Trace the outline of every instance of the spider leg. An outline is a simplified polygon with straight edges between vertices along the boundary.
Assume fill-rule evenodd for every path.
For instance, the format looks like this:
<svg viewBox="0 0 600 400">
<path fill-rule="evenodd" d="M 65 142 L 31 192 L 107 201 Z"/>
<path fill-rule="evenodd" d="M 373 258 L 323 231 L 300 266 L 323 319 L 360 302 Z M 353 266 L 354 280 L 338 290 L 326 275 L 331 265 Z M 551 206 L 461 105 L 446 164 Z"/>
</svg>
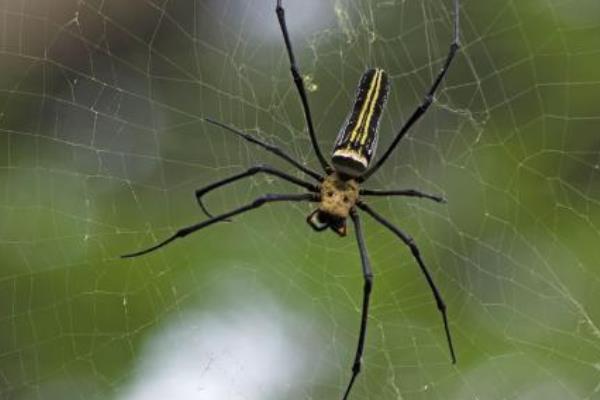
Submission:
<svg viewBox="0 0 600 400">
<path fill-rule="evenodd" d="M 204 120 L 209 123 L 231 132 L 249 142 L 254 143 L 285 160 L 306 174 L 320 182 L 324 179 L 321 175 L 309 168 L 303 165 L 294 159 L 278 147 L 264 142 L 254 137 L 235 128 L 211 118 L 205 118 Z"/>
<path fill-rule="evenodd" d="M 359 192 L 361 196 L 379 196 L 383 197 L 392 196 L 400 196 L 413 197 L 424 198 L 432 200 L 441 203 L 446 203 L 446 199 L 440 196 L 436 195 L 428 194 L 414 189 L 398 190 L 374 190 L 364 189 Z"/>
<path fill-rule="evenodd" d="M 329 175 L 333 170 L 324 157 L 319 147 L 313 125 L 311 113 L 304 84 L 297 65 L 289 36 L 285 16 L 285 12 L 282 6 L 282 0 L 277 0 L 276 12 L 285 43 L 286 49 L 289 57 L 291 73 L 299 95 L 301 99 L 310 138 L 315 154 L 324 170 Z"/>
<path fill-rule="evenodd" d="M 442 68 L 433 83 L 422 103 L 413 113 L 397 134 L 391 144 L 385 152 L 370 169 L 365 172 L 360 179 L 360 183 L 366 180 L 380 168 L 391 154 L 400 141 L 409 130 L 425 113 L 433 102 L 435 93 L 443 79 L 447 73 L 450 65 L 456 54 L 460 46 L 459 39 L 459 0 L 455 0 L 454 3 L 455 8 L 454 13 L 454 36 L 453 41 L 450 46 L 448 55 Z"/>
<path fill-rule="evenodd" d="M 278 177 L 307 189 L 311 192 L 317 192 L 318 190 L 316 186 L 310 183 L 304 181 L 286 173 L 266 165 L 258 165 L 250 168 L 246 171 L 236 175 L 218 181 L 199 189 L 195 192 L 196 198 L 199 205 L 204 212 L 209 218 L 214 217 L 208 211 L 202 201 L 202 197 L 209 192 L 219 187 L 227 185 L 236 181 L 256 174 L 261 172 Z"/>
<path fill-rule="evenodd" d="M 424 262 L 421 257 L 420 252 L 416 244 L 412 238 L 401 230 L 392 224 L 366 204 L 364 203 L 357 203 L 358 207 L 362 209 L 377 221 L 391 231 L 403 241 L 410 249 L 413 256 L 417 262 L 430 287 L 436 301 L 437 307 L 442 316 L 446 336 L 448 344 L 452 362 L 454 365 L 456 363 L 456 359 L 446 313 L 447 308 Z"/>
<path fill-rule="evenodd" d="M 267 194 L 256 199 L 250 203 L 228 212 L 219 215 L 212 218 L 180 229 L 167 239 L 149 248 L 136 252 L 120 256 L 123 258 L 128 258 L 135 257 L 152 252 L 166 245 L 179 238 L 182 238 L 188 235 L 218 222 L 222 221 L 231 217 L 259 207 L 267 203 L 275 202 L 296 201 L 318 201 L 317 195 L 310 193 L 304 193 L 300 194 Z"/>
<path fill-rule="evenodd" d="M 352 369 L 352 375 L 343 397 L 343 400 L 347 399 L 356 378 L 360 371 L 362 362 L 362 358 L 364 351 L 364 344 L 366 336 L 369 303 L 373 282 L 373 277 L 360 221 L 359 216 L 355 209 L 352 209 L 350 215 L 354 223 L 357 242 L 360 254 L 363 275 L 364 279 L 363 296 L 363 302 L 360 327 L 359 335 L 355 358 Z"/>
</svg>

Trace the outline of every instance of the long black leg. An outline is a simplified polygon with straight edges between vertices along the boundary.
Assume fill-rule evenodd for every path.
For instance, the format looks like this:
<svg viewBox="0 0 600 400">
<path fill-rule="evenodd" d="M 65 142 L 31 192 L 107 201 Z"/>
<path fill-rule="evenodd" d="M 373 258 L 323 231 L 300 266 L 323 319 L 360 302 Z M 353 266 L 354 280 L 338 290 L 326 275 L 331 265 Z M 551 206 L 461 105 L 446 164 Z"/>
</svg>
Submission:
<svg viewBox="0 0 600 400">
<path fill-rule="evenodd" d="M 309 168 L 303 165 L 294 159 L 278 147 L 264 142 L 250 135 L 230 126 L 211 118 L 205 118 L 204 120 L 209 123 L 229 131 L 249 142 L 254 143 L 285 160 L 306 174 L 321 182 L 324 179 L 321 175 Z"/>
<path fill-rule="evenodd" d="M 206 208 L 202 201 L 202 197 L 207 193 L 219 187 L 232 183 L 236 181 L 256 174 L 261 172 L 278 177 L 307 189 L 311 192 L 317 192 L 318 190 L 316 186 L 288 174 L 266 165 L 258 165 L 250 168 L 246 171 L 241 173 L 221 180 L 208 185 L 200 189 L 195 192 L 196 198 L 200 207 L 208 217 L 212 218 L 213 216 Z"/>
<path fill-rule="evenodd" d="M 356 378 L 360 371 L 362 362 L 362 358 L 364 351 L 364 344 L 366 336 L 369 303 L 373 282 L 373 277 L 361 226 L 359 216 L 355 209 L 352 209 L 350 215 L 354 224 L 357 242 L 360 254 L 364 280 L 363 295 L 363 301 L 360 328 L 359 337 L 354 361 L 352 369 L 352 375 L 343 397 L 343 400 L 347 399 Z"/>
<path fill-rule="evenodd" d="M 281 29 L 284 38 L 285 44 L 289 58 L 291 68 L 291 72 L 296 87 L 300 96 L 304 112 L 308 130 L 315 154 L 324 170 L 329 175 L 333 170 L 324 157 L 319 147 L 313 125 L 311 113 L 303 81 L 298 69 L 287 28 L 284 9 L 282 6 L 282 0 L 277 0 L 276 12 Z"/>
<path fill-rule="evenodd" d="M 412 238 L 401 230 L 389 222 L 382 216 L 376 212 L 370 207 L 364 203 L 358 203 L 357 206 L 366 212 L 378 222 L 390 230 L 404 242 L 410 249 L 413 256 L 417 262 L 428 283 L 436 301 L 437 307 L 442 316 L 445 331 L 451 357 L 453 364 L 456 363 L 456 359 L 452 340 L 447 318 L 447 308 L 424 262 L 421 257 L 420 252 L 416 244 Z"/>
<path fill-rule="evenodd" d="M 455 5 L 454 34 L 454 38 L 449 50 L 447 57 L 443 66 L 424 99 L 422 103 L 413 113 L 397 134 L 391 144 L 385 152 L 370 169 L 363 174 L 359 180 L 362 182 L 366 180 L 380 168 L 391 154 L 400 141 L 409 130 L 425 113 L 433 102 L 435 93 L 449 69 L 451 63 L 454 58 L 456 53 L 460 46 L 459 41 L 459 0 L 455 0 L 454 5 Z"/>
<path fill-rule="evenodd" d="M 231 217 L 259 207 L 267 203 L 273 202 L 290 201 L 318 201 L 318 198 L 315 194 L 307 193 L 301 194 L 270 194 L 262 196 L 250 203 L 234 210 L 190 226 L 179 229 L 177 232 L 165 240 L 147 249 L 121 256 L 123 258 L 128 258 L 135 257 L 152 252 L 162 247 L 179 238 L 182 238 L 188 235 L 213 224 L 227 219 Z"/>
<path fill-rule="evenodd" d="M 436 195 L 429 194 L 416 190 L 412 189 L 400 190 L 374 190 L 364 189 L 359 192 L 361 196 L 400 196 L 413 197 L 424 198 L 432 200 L 441 203 L 445 203 L 446 199 L 440 196 Z"/>
</svg>

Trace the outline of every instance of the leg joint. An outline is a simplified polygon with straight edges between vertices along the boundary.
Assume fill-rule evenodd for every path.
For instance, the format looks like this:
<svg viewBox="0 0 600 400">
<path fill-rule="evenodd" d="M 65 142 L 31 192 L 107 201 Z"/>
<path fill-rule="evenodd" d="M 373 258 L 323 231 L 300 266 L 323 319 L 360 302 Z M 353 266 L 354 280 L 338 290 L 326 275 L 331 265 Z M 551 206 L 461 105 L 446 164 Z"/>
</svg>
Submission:
<svg viewBox="0 0 600 400">
<path fill-rule="evenodd" d="M 268 165 L 264 164 L 261 163 L 251 167 L 248 170 L 249 173 L 257 173 L 262 171 L 271 170 L 271 169 Z"/>
<path fill-rule="evenodd" d="M 296 83 L 303 83 L 303 80 L 295 64 L 292 64 L 290 68 L 293 78 Z"/>
<path fill-rule="evenodd" d="M 252 206 L 255 207 L 259 207 L 266 203 L 267 202 L 273 199 L 273 196 L 271 195 L 267 195 L 260 197 L 252 202 Z"/>
<path fill-rule="evenodd" d="M 408 245 L 411 250 L 412 254 L 416 256 L 420 256 L 420 252 L 418 248 L 416 243 L 413 238 L 409 236 L 409 237 L 406 238 L 406 244 Z"/>
<path fill-rule="evenodd" d="M 425 96 L 424 100 L 421 106 L 421 110 L 425 111 L 433 102 L 434 98 L 433 94 L 427 94 L 429 95 Z"/>
<path fill-rule="evenodd" d="M 364 290 L 366 293 L 370 293 L 372 289 L 373 285 L 373 280 L 374 278 L 372 274 L 368 274 L 363 278 L 365 278 L 364 283 Z"/>
<path fill-rule="evenodd" d="M 447 307 L 443 300 L 439 297 L 436 296 L 436 301 L 438 310 L 442 312 L 442 313 L 446 313 Z"/>
</svg>

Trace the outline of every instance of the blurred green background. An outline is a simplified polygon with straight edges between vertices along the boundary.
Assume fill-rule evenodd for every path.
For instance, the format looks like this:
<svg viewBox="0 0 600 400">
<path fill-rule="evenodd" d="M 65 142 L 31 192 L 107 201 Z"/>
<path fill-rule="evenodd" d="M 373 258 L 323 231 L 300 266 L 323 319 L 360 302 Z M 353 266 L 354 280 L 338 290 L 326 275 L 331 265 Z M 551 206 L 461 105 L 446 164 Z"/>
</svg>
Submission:
<svg viewBox="0 0 600 400">
<path fill-rule="evenodd" d="M 274 12 L 274 1 L 215 0 L 126 2 L 115 0 L 3 0 L 0 6 L 0 399 L 339 399 L 350 373 L 358 330 L 362 278 L 354 237 L 343 240 L 330 233 L 314 234 L 304 221 L 312 206 L 302 204 L 270 205 L 177 242 L 149 256 L 125 261 L 117 257 L 163 239 L 177 228 L 204 219 L 192 195 L 197 188 L 260 162 L 291 169 L 264 151 L 201 121 L 209 115 L 278 145 L 316 169 Z M 448 305 L 459 364 L 451 366 L 439 315 L 427 286 L 410 254 L 393 235 L 364 216 L 367 243 L 376 275 L 363 369 L 351 399 L 600 399 L 600 109 L 600 4 L 595 0 L 465 1 L 461 1 L 461 50 L 429 113 L 411 132 L 368 188 L 417 188 L 447 197 L 445 206 L 418 199 L 375 199 L 371 205 L 415 237 Z M 451 38 L 451 0 L 365 0 L 305 1 L 285 1 L 291 35 L 309 93 L 321 147 L 328 153 L 351 105 L 357 81 L 366 67 L 381 66 L 392 75 L 392 94 L 380 127 L 380 152 L 421 99 L 445 57 Z M 268 192 L 295 192 L 299 189 L 265 176 L 256 176 L 206 197 L 213 212 L 226 211 Z"/>
</svg>

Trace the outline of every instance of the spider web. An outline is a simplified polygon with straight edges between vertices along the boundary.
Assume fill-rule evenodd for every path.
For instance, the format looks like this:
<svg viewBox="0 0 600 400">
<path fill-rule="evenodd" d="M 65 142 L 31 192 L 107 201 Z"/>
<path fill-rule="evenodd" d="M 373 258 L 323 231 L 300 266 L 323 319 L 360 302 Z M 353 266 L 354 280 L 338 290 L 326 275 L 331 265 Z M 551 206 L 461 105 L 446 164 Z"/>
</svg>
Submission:
<svg viewBox="0 0 600 400">
<path fill-rule="evenodd" d="M 193 198 L 194 189 L 262 162 L 292 171 L 281 160 L 201 120 L 211 116 L 280 146 L 302 162 L 316 167 L 271 1 L 57 1 L 9 0 L 0 3 L 0 398 L 338 399 L 349 377 L 358 331 L 362 281 L 356 244 L 351 234 L 344 241 L 330 233 L 314 234 L 303 220 L 312 207 L 304 204 L 270 205 L 172 244 L 160 252 L 130 261 L 117 256 L 153 244 L 180 227 L 204 219 Z M 416 188 L 446 196 L 448 205 L 405 198 L 372 200 L 372 206 L 414 236 L 447 304 L 459 361 L 451 366 L 438 311 L 410 253 L 387 231 L 363 216 L 375 281 L 363 369 L 353 391 L 352 399 L 600 399 L 600 256 L 596 249 L 600 237 L 599 74 L 600 6 L 593 0 L 473 1 L 461 1 L 461 49 L 428 114 L 411 131 L 382 169 L 365 185 L 371 188 Z M 292 40 L 307 85 L 321 148 L 327 153 L 349 109 L 360 74 L 369 66 L 382 66 L 392 75 L 392 92 L 380 128 L 380 155 L 396 130 L 420 102 L 446 55 L 453 27 L 450 0 L 285 1 Z M 296 187 L 259 175 L 207 196 L 207 204 L 214 213 L 232 209 L 264 193 L 297 192 Z"/>
</svg>

